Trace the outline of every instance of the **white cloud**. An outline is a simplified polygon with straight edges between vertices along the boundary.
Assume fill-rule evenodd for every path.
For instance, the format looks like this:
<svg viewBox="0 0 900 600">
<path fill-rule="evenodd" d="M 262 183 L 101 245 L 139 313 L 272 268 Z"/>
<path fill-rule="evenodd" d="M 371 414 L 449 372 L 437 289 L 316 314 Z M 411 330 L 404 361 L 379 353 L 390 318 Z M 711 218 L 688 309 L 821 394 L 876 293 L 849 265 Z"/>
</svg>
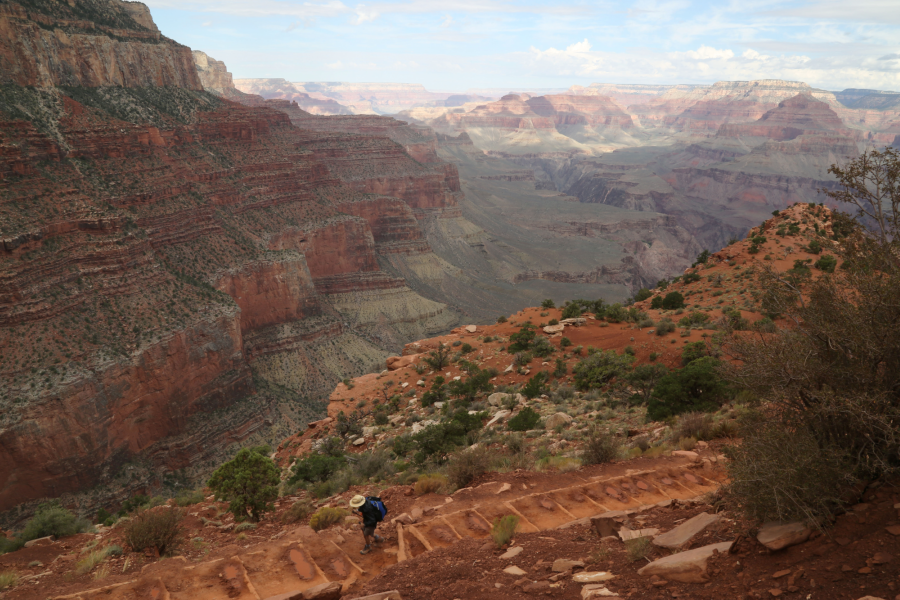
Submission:
<svg viewBox="0 0 900 600">
<path fill-rule="evenodd" d="M 351 20 L 352 24 L 359 25 L 368 21 L 374 21 L 379 16 L 379 12 L 372 10 L 365 10 L 365 5 L 360 4 L 355 8 L 356 18 Z"/>
<path fill-rule="evenodd" d="M 726 60 L 734 57 L 734 53 L 729 49 L 721 50 L 705 45 L 701 45 L 699 49 L 695 51 L 692 50 L 681 53 L 674 53 L 672 54 L 686 56 L 686 57 L 698 60 L 707 60 L 722 59 Z"/>
<path fill-rule="evenodd" d="M 444 15 L 443 20 L 440 25 L 441 28 L 445 28 L 450 26 L 453 22 L 453 18 L 449 15 Z"/>
<path fill-rule="evenodd" d="M 566 53 L 585 53 L 590 51 L 592 46 L 591 45 L 586 38 L 582 41 L 571 45 L 566 48 Z"/>
</svg>

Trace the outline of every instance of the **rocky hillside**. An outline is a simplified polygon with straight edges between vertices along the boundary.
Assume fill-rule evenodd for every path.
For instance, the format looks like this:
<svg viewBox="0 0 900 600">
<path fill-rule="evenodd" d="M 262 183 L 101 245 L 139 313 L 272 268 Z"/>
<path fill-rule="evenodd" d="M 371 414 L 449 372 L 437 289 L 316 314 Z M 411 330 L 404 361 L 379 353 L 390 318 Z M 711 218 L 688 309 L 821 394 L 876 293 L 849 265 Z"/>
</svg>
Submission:
<svg viewBox="0 0 900 600">
<path fill-rule="evenodd" d="M 892 597 L 900 542 L 896 504 L 900 497 L 896 484 L 884 479 L 857 491 L 858 500 L 823 533 L 802 523 L 760 524 L 749 522 L 718 490 L 725 478 L 726 447 L 738 443 L 735 416 L 745 408 L 735 396 L 702 419 L 694 413 L 654 422 L 642 396 L 647 386 L 620 371 L 600 387 L 583 386 L 584 364 L 599 356 L 671 372 L 709 361 L 710 340 L 725 330 L 754 331 L 762 335 L 789 324 L 762 316 L 760 287 L 753 284 L 765 264 L 781 272 L 811 267 L 812 278 L 829 268 L 813 243 L 830 244 L 836 219 L 826 207 L 802 204 L 791 207 L 756 227 L 746 239 L 717 252 L 632 307 L 594 305 L 580 316 L 566 317 L 576 305 L 526 309 L 492 326 L 465 326 L 446 335 L 406 345 L 403 355 L 389 358 L 383 372 L 346 380 L 332 393 L 327 416 L 285 440 L 272 456 L 282 470 L 281 496 L 258 524 L 237 520 L 207 489 L 181 495 L 149 513 L 180 509 L 183 540 L 170 558 L 132 551 L 128 544 L 129 519 L 111 519 L 91 534 L 33 540 L 26 548 L 0 556 L 0 571 L 10 583 L 9 599 L 141 597 L 368 600 L 380 599 L 525 598 L 538 594 L 567 599 L 688 597 L 709 600 L 732 596 L 756 598 L 798 595 L 859 600 Z M 379 495 L 388 507 L 388 518 L 377 528 L 385 540 L 363 555 L 358 520 L 342 511 L 353 494 Z M 447 463 L 418 457 L 441 451 L 439 434 L 455 422 L 476 422 Z M 485 370 L 496 389 L 478 393 L 460 409 L 463 388 Z M 598 428 L 610 434 L 618 448 L 601 460 L 591 458 Z M 499 535 L 498 519 L 511 517 L 517 522 L 507 536 Z M 529 322 L 535 335 L 519 353 L 510 346 L 524 342 Z M 539 373 L 548 374 L 543 391 L 530 386 Z M 336 514 L 332 522 L 321 527 L 318 515 Z M 675 293 L 683 306 L 668 305 Z M 445 364 L 433 364 L 448 349 Z"/>
</svg>

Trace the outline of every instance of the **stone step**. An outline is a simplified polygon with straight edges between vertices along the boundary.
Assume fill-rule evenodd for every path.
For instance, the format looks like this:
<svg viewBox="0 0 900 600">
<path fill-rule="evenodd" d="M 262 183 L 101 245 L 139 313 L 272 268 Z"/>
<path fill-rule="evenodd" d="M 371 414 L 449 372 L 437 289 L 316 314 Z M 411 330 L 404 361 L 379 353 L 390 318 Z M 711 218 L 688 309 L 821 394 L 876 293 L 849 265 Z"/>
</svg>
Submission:
<svg viewBox="0 0 900 600">
<path fill-rule="evenodd" d="M 722 473 L 708 465 L 695 464 L 632 472 L 614 477 L 581 478 L 581 482 L 551 490 L 536 491 L 506 486 L 502 495 L 491 494 L 477 502 L 466 500 L 466 493 L 453 494 L 456 501 L 441 506 L 426 518 L 407 525 L 396 523 L 398 547 L 378 547 L 370 554 L 360 556 L 361 534 L 336 528 L 315 532 L 307 526 L 296 527 L 279 538 L 245 551 L 235 546 L 233 556 L 192 564 L 180 556 L 147 565 L 137 579 L 127 583 L 99 588 L 68 596 L 66 600 L 144 600 L 211 600 L 225 598 L 236 600 L 298 600 L 327 587 L 329 583 L 339 583 L 345 595 L 355 583 L 373 578 L 385 567 L 455 543 L 464 538 L 489 539 L 492 523 L 503 516 L 514 514 L 520 517 L 518 532 L 535 532 L 589 522 L 590 518 L 612 511 L 630 512 L 662 502 L 695 497 L 718 488 Z"/>
</svg>

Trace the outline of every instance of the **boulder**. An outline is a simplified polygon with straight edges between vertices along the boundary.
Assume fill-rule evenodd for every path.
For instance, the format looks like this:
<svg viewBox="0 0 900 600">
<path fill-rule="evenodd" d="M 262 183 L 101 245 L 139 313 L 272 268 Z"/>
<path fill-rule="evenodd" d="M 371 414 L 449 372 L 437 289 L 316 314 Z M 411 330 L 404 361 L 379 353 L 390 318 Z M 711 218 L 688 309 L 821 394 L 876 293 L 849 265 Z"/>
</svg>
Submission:
<svg viewBox="0 0 900 600">
<path fill-rule="evenodd" d="M 587 584 L 589 585 L 584 585 L 581 591 L 581 596 L 582 600 L 588 600 L 598 598 L 613 598 L 618 596 L 609 590 L 604 586 L 600 584 Z"/>
<path fill-rule="evenodd" d="M 519 546 L 508 549 L 504 554 L 499 557 L 504 560 L 508 560 L 513 558 L 519 555 L 525 548 Z"/>
<path fill-rule="evenodd" d="M 352 444 L 355 446 L 359 446 L 364 445 L 366 441 L 364 437 L 361 437 L 354 440 Z"/>
<path fill-rule="evenodd" d="M 628 515 L 623 511 L 609 511 L 590 518 L 592 528 L 594 529 L 600 538 L 612 536 L 616 536 L 620 530 L 625 526 L 623 524 Z"/>
<path fill-rule="evenodd" d="M 389 371 L 393 371 L 410 366 L 418 361 L 420 355 L 416 354 L 403 356 L 394 356 L 386 359 L 386 366 Z"/>
<path fill-rule="evenodd" d="M 696 536 L 702 532 L 711 525 L 721 520 L 721 516 L 717 514 L 709 514 L 705 512 L 697 515 L 679 525 L 668 532 L 658 536 L 653 540 L 653 544 L 664 548 L 675 549 L 683 547 L 687 544 Z"/>
<path fill-rule="evenodd" d="M 562 325 L 571 325 L 576 327 L 580 327 L 586 323 L 586 319 L 581 317 L 571 318 L 561 320 L 560 323 Z"/>
<path fill-rule="evenodd" d="M 553 334 L 563 332 L 565 328 L 564 324 L 561 323 L 556 325 L 550 325 L 543 327 L 543 332 L 549 334 Z"/>
<path fill-rule="evenodd" d="M 425 385 L 425 381 L 420 379 L 416 383 L 416 385 L 420 387 L 424 387 Z"/>
<path fill-rule="evenodd" d="M 677 450 L 671 453 L 673 457 L 682 457 L 687 458 L 695 462 L 700 460 L 699 455 L 695 452 L 691 451 Z"/>
<path fill-rule="evenodd" d="M 510 396 L 510 394 L 499 392 L 498 393 L 494 393 L 488 396 L 488 404 L 492 406 L 501 406 L 504 400 Z"/>
<path fill-rule="evenodd" d="M 470 333 L 474 333 L 478 330 L 476 325 L 467 325 L 465 328 L 466 332 Z"/>
<path fill-rule="evenodd" d="M 485 427 L 491 426 L 507 417 L 512 413 L 508 410 L 499 410 L 488 423 L 486 423 Z"/>
<path fill-rule="evenodd" d="M 391 520 L 391 524 L 400 523 L 406 525 L 411 525 L 415 523 L 415 519 L 411 517 L 412 516 L 405 512 Z"/>
<path fill-rule="evenodd" d="M 577 567 L 580 568 L 584 568 L 584 562 L 579 560 L 557 559 L 552 563 L 552 571 L 558 573 L 568 571 Z"/>
<path fill-rule="evenodd" d="M 508 491 L 512 488 L 510 483 L 503 483 L 497 491 L 496 494 L 500 494 L 504 492 Z"/>
<path fill-rule="evenodd" d="M 573 418 L 569 415 L 565 413 L 561 412 L 557 412 L 549 417 L 545 420 L 545 427 L 548 429 L 553 429 L 561 425 L 565 426 L 572 422 Z"/>
<path fill-rule="evenodd" d="M 762 544 L 771 550 L 778 550 L 804 542 L 810 537 L 812 530 L 802 523 L 797 522 L 784 524 L 780 523 L 771 522 L 765 524 L 761 527 L 757 536 L 757 540 Z"/>
<path fill-rule="evenodd" d="M 25 542 L 24 547 L 26 548 L 30 548 L 34 546 L 48 545 L 53 543 L 53 536 L 47 536 L 38 538 Z"/>
<path fill-rule="evenodd" d="M 608 581 L 616 577 L 614 575 L 608 572 L 583 572 L 573 575 L 573 581 L 577 583 L 599 583 L 604 581 Z"/>
<path fill-rule="evenodd" d="M 362 433 L 363 437 L 369 438 L 373 437 L 375 433 L 376 427 L 372 426 L 367 426 L 362 428 Z"/>
<path fill-rule="evenodd" d="M 502 570 L 503 572 L 511 575 L 518 576 L 522 576 L 526 574 L 526 572 L 520 568 L 514 565 L 511 565 Z"/>
<path fill-rule="evenodd" d="M 402 600 L 402 596 L 400 594 L 397 590 L 391 590 L 393 591 L 388 591 L 365 596 L 363 597 L 356 597 L 349 600 Z"/>
<path fill-rule="evenodd" d="M 618 532 L 619 537 L 625 542 L 636 539 L 648 537 L 652 537 L 658 534 L 659 530 L 655 528 L 649 528 L 633 530 L 623 526 Z"/>
<path fill-rule="evenodd" d="M 326 582 L 303 591 L 302 596 L 303 600 L 339 600 L 341 596 L 342 583 L 338 582 Z"/>
<path fill-rule="evenodd" d="M 330 417 L 325 417 L 327 418 L 317 421 L 308 423 L 308 428 L 310 429 L 319 428 L 332 422 L 334 420 Z"/>
<path fill-rule="evenodd" d="M 707 561 L 714 552 L 727 552 L 731 546 L 732 542 L 723 542 L 706 546 L 664 557 L 654 561 L 638 570 L 638 574 L 649 576 L 655 575 L 667 580 L 688 583 L 703 583 L 709 580 L 709 576 L 707 572 Z"/>
</svg>

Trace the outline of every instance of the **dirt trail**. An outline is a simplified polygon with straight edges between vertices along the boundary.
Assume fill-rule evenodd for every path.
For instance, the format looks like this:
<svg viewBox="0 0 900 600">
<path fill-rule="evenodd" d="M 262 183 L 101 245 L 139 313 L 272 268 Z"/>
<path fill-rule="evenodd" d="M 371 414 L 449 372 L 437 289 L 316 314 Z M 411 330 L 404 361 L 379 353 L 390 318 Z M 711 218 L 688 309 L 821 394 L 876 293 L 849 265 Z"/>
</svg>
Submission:
<svg viewBox="0 0 900 600">
<path fill-rule="evenodd" d="M 289 592 L 297 592 L 331 581 L 341 582 L 343 591 L 348 594 L 358 585 L 375 577 L 386 567 L 456 543 L 460 540 L 488 538 L 493 520 L 508 514 L 519 514 L 521 532 L 536 532 L 588 521 L 591 516 L 614 510 L 632 510 L 667 500 L 693 498 L 716 489 L 724 475 L 722 469 L 708 459 L 700 462 L 677 459 L 655 464 L 649 470 L 629 470 L 623 475 L 610 476 L 611 468 L 604 474 L 589 476 L 583 470 L 556 477 L 559 486 L 530 486 L 523 483 L 505 484 L 495 480 L 475 488 L 464 488 L 445 500 L 443 505 L 426 508 L 422 517 L 412 524 L 397 523 L 395 540 L 390 535 L 384 550 L 360 556 L 358 534 L 338 527 L 316 533 L 306 525 L 277 535 L 270 540 L 248 549 L 235 546 L 218 551 L 222 558 L 191 564 L 183 557 L 163 560 L 146 566 L 137 579 L 63 596 L 56 599 L 107 600 L 209 600 L 227 598 L 242 600 L 263 600 Z"/>
</svg>

